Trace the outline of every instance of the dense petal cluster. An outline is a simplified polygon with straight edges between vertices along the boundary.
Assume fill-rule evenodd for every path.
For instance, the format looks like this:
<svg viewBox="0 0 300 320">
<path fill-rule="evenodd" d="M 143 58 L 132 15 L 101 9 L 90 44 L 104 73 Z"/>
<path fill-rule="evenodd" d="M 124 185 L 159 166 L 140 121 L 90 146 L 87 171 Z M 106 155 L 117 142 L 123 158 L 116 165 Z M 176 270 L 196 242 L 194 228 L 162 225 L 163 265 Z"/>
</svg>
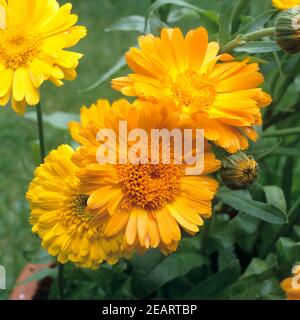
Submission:
<svg viewBox="0 0 300 320">
<path fill-rule="evenodd" d="M 253 126 L 262 124 L 261 108 L 267 106 L 271 103 L 271 97 L 259 87 L 264 81 L 263 75 L 259 71 L 258 63 L 249 63 L 249 59 L 236 62 L 230 54 L 219 54 L 219 44 L 215 42 L 208 42 L 208 34 L 204 28 L 190 30 L 185 37 L 179 28 L 171 29 L 163 28 L 159 38 L 150 34 L 139 38 L 139 48 L 131 48 L 126 55 L 126 60 L 133 73 L 123 77 L 117 78 L 112 81 L 113 88 L 120 91 L 125 95 L 152 102 L 163 101 L 175 103 L 181 114 L 181 120 L 191 119 L 197 127 L 205 130 L 205 137 L 231 153 L 248 148 L 248 138 L 256 140 L 257 134 Z"/>
<path fill-rule="evenodd" d="M 33 226 L 32 231 L 38 234 L 42 241 L 42 246 L 48 250 L 49 254 L 56 256 L 60 263 L 65 263 L 70 261 L 81 267 L 95 269 L 104 261 L 113 264 L 117 262 L 121 253 L 122 235 L 116 233 L 113 237 L 108 237 L 104 236 L 104 231 L 107 224 L 107 218 L 99 216 L 96 211 L 87 207 L 88 195 L 79 192 L 78 186 L 80 181 L 76 175 L 79 169 L 71 160 L 74 152 L 68 145 L 62 145 L 57 150 L 53 150 L 45 159 L 45 163 L 39 166 L 35 172 L 35 177 L 29 188 L 26 197 L 30 203 L 31 211 L 30 222 Z"/>
<path fill-rule="evenodd" d="M 109 128 L 118 133 L 118 124 L 120 120 L 128 120 L 128 131 L 137 128 L 141 128 L 148 132 L 152 129 L 159 129 L 166 128 L 170 130 L 178 127 L 179 116 L 169 111 L 165 105 L 156 105 L 149 103 L 131 105 L 127 100 L 119 100 L 111 105 L 103 99 L 89 109 L 83 108 L 81 114 L 82 124 L 71 123 L 72 136 L 80 145 L 73 157 L 73 161 L 80 169 L 78 173 L 80 180 L 79 192 L 90 195 L 87 204 L 90 209 L 94 210 L 108 221 L 104 232 L 106 236 L 112 237 L 119 233 L 124 233 L 123 249 L 128 250 L 132 248 L 142 251 L 151 248 L 160 248 L 165 254 L 175 250 L 181 237 L 181 229 L 193 235 L 198 232 L 203 223 L 203 218 L 211 217 L 211 202 L 218 186 L 218 182 L 206 175 L 219 169 L 221 164 L 210 151 L 208 146 L 205 152 L 204 171 L 202 175 L 196 176 L 185 176 L 184 171 L 184 164 L 162 164 L 160 160 L 159 164 L 99 164 L 95 158 L 101 142 L 95 140 L 96 133 L 103 128 Z M 154 112 L 155 117 L 151 116 Z"/>
<path fill-rule="evenodd" d="M 63 85 L 63 80 L 72 80 L 76 78 L 76 69 L 82 54 L 66 50 L 64 50 L 77 44 L 86 34 L 86 28 L 81 26 L 75 26 L 78 19 L 77 15 L 71 13 L 72 6 L 69 2 L 60 7 L 56 0 L 0 0 L 0 105 L 4 106 L 11 100 L 13 109 L 18 113 L 22 113 L 26 110 L 26 105 L 36 105 L 40 100 L 39 88 L 44 81 L 48 80 L 59 86 Z"/>
</svg>

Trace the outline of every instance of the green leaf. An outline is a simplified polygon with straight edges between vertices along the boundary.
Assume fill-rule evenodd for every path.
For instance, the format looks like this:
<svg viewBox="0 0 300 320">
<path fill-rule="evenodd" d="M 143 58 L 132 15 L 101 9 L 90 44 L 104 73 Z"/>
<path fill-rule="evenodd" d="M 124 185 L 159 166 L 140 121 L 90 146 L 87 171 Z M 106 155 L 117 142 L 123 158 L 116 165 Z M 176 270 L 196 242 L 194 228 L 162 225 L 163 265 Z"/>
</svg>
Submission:
<svg viewBox="0 0 300 320">
<path fill-rule="evenodd" d="M 282 141 L 281 139 L 273 145 L 264 149 L 256 150 L 255 150 L 251 153 L 255 158 L 258 161 L 260 161 L 266 157 L 274 152 L 280 145 Z"/>
<path fill-rule="evenodd" d="M 295 233 L 299 240 L 300 240 L 300 226 L 295 225 L 294 227 L 293 225 L 293 229 Z"/>
<path fill-rule="evenodd" d="M 276 41 L 250 41 L 240 46 L 235 48 L 234 51 L 239 52 L 245 52 L 254 54 L 255 53 L 267 53 L 271 52 L 280 51 L 281 50 Z"/>
<path fill-rule="evenodd" d="M 81 93 L 90 91 L 94 89 L 109 79 L 115 74 L 119 71 L 124 67 L 126 66 L 126 62 L 124 57 L 122 56 L 113 66 L 98 79 L 95 83 L 88 87 L 82 90 L 80 90 Z"/>
<path fill-rule="evenodd" d="M 182 299 L 211 299 L 219 296 L 221 292 L 232 284 L 237 281 L 240 275 L 240 265 L 237 259 L 231 263 L 225 268 L 218 273 L 214 275 L 198 285 L 187 293 Z"/>
<path fill-rule="evenodd" d="M 244 278 L 254 274 L 260 274 L 266 270 L 270 268 L 269 267 L 268 263 L 264 260 L 257 258 L 253 258 L 241 278 Z"/>
<path fill-rule="evenodd" d="M 132 288 L 133 292 L 137 298 L 146 298 L 165 284 L 172 280 L 183 276 L 190 272 L 193 269 L 198 268 L 203 265 L 208 263 L 207 257 L 198 254 L 190 253 L 176 253 L 172 255 L 167 257 L 146 274 L 141 275 L 133 275 L 132 282 Z"/>
<path fill-rule="evenodd" d="M 275 277 L 276 273 L 274 267 L 266 270 L 259 274 L 253 274 L 242 278 L 234 284 L 225 290 L 218 298 L 226 300 L 254 300 L 277 291 L 279 288 L 279 284 Z"/>
<path fill-rule="evenodd" d="M 150 15 L 161 7 L 165 5 L 170 4 L 195 10 L 195 11 L 204 16 L 212 21 L 217 24 L 218 22 L 218 16 L 215 11 L 210 11 L 202 9 L 187 2 L 183 0 L 156 0 L 150 7 L 146 16 L 144 31 L 146 31 L 148 27 L 148 22 Z"/>
<path fill-rule="evenodd" d="M 34 281 L 38 281 L 43 280 L 43 279 L 48 277 L 52 278 L 56 278 L 57 274 L 57 268 L 44 268 L 35 273 L 34 274 L 23 281 L 19 283 L 17 283 L 18 287 L 19 285 L 23 285 Z"/>
<path fill-rule="evenodd" d="M 23 252 L 24 258 L 25 258 L 27 262 L 34 264 L 45 264 L 50 263 L 54 261 L 54 258 L 47 253 L 47 251 L 41 248 L 40 248 L 36 250 L 26 251 Z"/>
<path fill-rule="evenodd" d="M 263 188 L 266 196 L 267 202 L 268 203 L 272 204 L 283 212 L 286 213 L 287 211 L 287 206 L 284 193 L 282 189 L 280 187 L 276 186 L 264 186 Z"/>
<path fill-rule="evenodd" d="M 222 48 L 231 38 L 232 26 L 232 14 L 234 5 L 234 1 L 230 0 L 223 0 L 222 3 L 219 21 L 219 42 Z"/>
<path fill-rule="evenodd" d="M 232 23 L 232 29 L 234 33 L 236 31 L 238 26 L 240 22 L 240 18 L 243 13 L 248 9 L 249 4 L 249 0 L 239 0 L 239 1 L 235 7 L 234 7 L 232 15 L 232 19 L 231 25 Z"/>
<path fill-rule="evenodd" d="M 291 203 L 291 198 L 293 182 L 294 172 L 295 159 L 290 157 L 288 157 L 285 162 L 283 167 L 282 172 L 281 185 L 285 193 L 287 203 L 288 203 L 289 207 Z"/>
<path fill-rule="evenodd" d="M 141 33 L 143 33 L 145 24 L 145 17 L 136 15 L 132 15 L 134 16 L 129 16 L 120 18 L 120 19 L 115 22 L 110 26 L 105 29 L 106 32 L 119 31 L 137 31 Z"/>
<path fill-rule="evenodd" d="M 240 190 L 238 191 L 234 191 L 225 189 L 221 189 L 218 194 L 217 197 L 222 201 L 228 205 L 239 211 L 241 211 L 249 215 L 268 222 L 275 224 L 284 224 L 288 222 L 286 214 L 272 204 L 268 204 L 252 200 L 251 196 L 249 192 Z"/>
<path fill-rule="evenodd" d="M 273 248 L 280 237 L 286 235 L 293 226 L 293 225 L 299 221 L 297 221 L 300 215 L 300 198 L 299 198 L 292 207 L 287 214 L 288 220 L 289 218 L 289 223 L 285 225 L 277 226 L 271 226 L 270 225 L 271 229 L 268 228 L 265 232 L 267 236 L 267 238 L 263 241 L 260 254 L 260 257 L 265 257 Z"/>
<path fill-rule="evenodd" d="M 267 22 L 270 21 L 271 18 L 277 11 L 273 9 L 268 11 L 267 11 L 262 14 L 253 20 L 238 31 L 237 33 L 240 34 L 248 33 L 256 31 L 264 27 Z"/>
<path fill-rule="evenodd" d="M 74 113 L 62 112 L 55 112 L 49 115 L 43 115 L 43 122 L 52 126 L 55 128 L 60 129 L 68 129 L 68 123 L 71 121 L 79 121 L 79 115 Z M 36 114 L 35 112 L 28 112 L 25 114 L 25 118 L 26 118 L 33 121 L 37 121 Z"/>
<path fill-rule="evenodd" d="M 300 150 L 296 148 L 284 147 L 277 147 L 272 153 L 275 155 L 290 157 L 300 157 Z"/>
<path fill-rule="evenodd" d="M 296 242 L 290 239 L 286 238 L 280 238 L 277 243 L 276 245 L 278 260 L 279 265 L 281 266 L 285 266 L 289 267 L 293 265 L 298 261 L 300 261 L 300 242 Z"/>
<path fill-rule="evenodd" d="M 283 129 L 268 131 L 264 132 L 262 136 L 265 137 L 279 137 L 293 135 L 300 135 L 300 127 L 296 127 L 296 128 Z"/>
</svg>

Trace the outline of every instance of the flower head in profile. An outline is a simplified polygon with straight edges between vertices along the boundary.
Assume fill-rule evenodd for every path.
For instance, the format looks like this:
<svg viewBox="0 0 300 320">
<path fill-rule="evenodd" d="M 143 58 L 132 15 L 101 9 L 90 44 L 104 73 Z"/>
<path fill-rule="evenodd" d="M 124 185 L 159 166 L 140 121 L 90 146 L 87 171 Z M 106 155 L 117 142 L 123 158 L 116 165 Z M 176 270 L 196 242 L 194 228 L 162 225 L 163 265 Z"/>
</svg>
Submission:
<svg viewBox="0 0 300 320">
<path fill-rule="evenodd" d="M 276 40 L 281 49 L 286 52 L 290 54 L 297 54 L 300 50 L 300 6 L 297 6 L 290 9 L 281 12 L 276 20 L 275 25 L 275 34 Z"/>
<path fill-rule="evenodd" d="M 86 34 L 86 28 L 81 26 L 75 26 L 78 19 L 77 15 L 71 13 L 72 6 L 69 2 L 60 7 L 56 0 L 0 0 L 0 105 L 5 106 L 11 99 L 12 107 L 18 113 L 22 113 L 26 110 L 26 105 L 36 105 L 40 100 L 39 88 L 47 79 L 58 86 L 63 85 L 63 80 L 72 80 L 76 78 L 76 69 L 79 60 L 83 55 L 66 49 L 76 45 Z"/>
<path fill-rule="evenodd" d="M 292 8 L 298 5 L 300 5 L 300 0 L 272 0 L 272 3 L 274 7 L 280 10 L 284 10 Z"/>
<path fill-rule="evenodd" d="M 206 138 L 231 153 L 248 148 L 248 138 L 254 140 L 258 137 L 253 126 L 262 124 L 261 108 L 270 104 L 272 98 L 259 87 L 264 80 L 257 63 L 249 63 L 249 59 L 236 62 L 230 54 L 219 54 L 219 44 L 215 42 L 208 42 L 208 35 L 204 27 L 189 31 L 185 38 L 179 28 L 171 29 L 163 28 L 160 37 L 156 37 L 150 34 L 139 38 L 139 48 L 131 48 L 126 55 L 126 60 L 133 73 L 127 76 L 114 79 L 112 83 L 113 87 L 128 96 L 133 96 L 143 100 L 154 102 L 163 101 L 171 101 L 176 104 L 183 120 L 191 118 L 198 128 L 204 129 Z"/>
<path fill-rule="evenodd" d="M 258 174 L 258 164 L 252 156 L 248 156 L 242 152 L 238 152 L 237 154 L 231 155 L 227 157 L 223 160 L 222 167 L 220 171 L 220 175 L 224 184 L 229 188 L 233 190 L 237 190 L 246 189 L 250 187 L 257 178 Z"/>
<path fill-rule="evenodd" d="M 97 161 L 97 151 L 101 143 L 95 137 L 101 128 L 111 129 L 119 135 L 119 127 L 120 121 L 126 121 L 128 126 L 128 132 L 140 128 L 149 133 L 151 129 L 166 129 L 171 130 L 178 127 L 179 121 L 178 113 L 174 112 L 164 105 L 155 105 L 149 102 L 131 104 L 124 99 L 114 102 L 111 107 L 107 101 L 101 100 L 89 109 L 83 108 L 81 115 L 81 124 L 75 123 L 70 124 L 72 136 L 80 145 L 73 157 L 73 161 L 80 169 L 78 173 L 81 182 L 79 189 L 81 193 L 90 195 L 87 202 L 89 209 L 96 211 L 98 215 L 108 220 L 104 233 L 108 238 L 124 232 L 123 250 L 135 249 L 142 251 L 152 248 L 158 248 L 166 254 L 176 250 L 179 241 L 183 230 L 193 235 L 198 232 L 205 221 L 202 219 L 211 217 L 211 203 L 219 184 L 211 177 L 206 175 L 220 169 L 220 163 L 206 145 L 204 156 L 204 171 L 202 175 L 188 176 L 184 174 L 185 164 L 163 163 L 161 159 L 162 147 L 159 152 L 159 160 L 155 165 L 151 162 L 128 163 L 110 163 L 102 164 Z M 119 151 L 122 139 L 117 140 L 117 145 L 113 147 Z"/>
<path fill-rule="evenodd" d="M 300 300 L 300 267 L 299 265 L 295 265 L 293 269 L 293 276 L 285 279 L 281 282 L 281 286 L 282 290 L 286 293 L 286 299 L 289 300 Z"/>
<path fill-rule="evenodd" d="M 26 197 L 30 203 L 31 211 L 30 221 L 33 226 L 32 230 L 39 235 L 42 240 L 42 246 L 48 250 L 49 254 L 56 256 L 60 263 L 65 263 L 70 261 L 81 267 L 95 269 L 104 261 L 113 264 L 117 262 L 121 254 L 120 246 L 122 242 L 123 236 L 118 234 L 110 238 L 104 236 L 104 231 L 107 221 L 107 217 L 99 217 L 94 210 L 87 207 L 87 203 L 88 195 L 79 192 L 79 180 L 76 175 L 78 169 L 75 164 L 71 161 L 74 151 L 67 145 L 62 145 L 57 150 L 53 150 L 45 159 L 45 163 L 39 166 L 35 172 L 35 177 L 29 188 Z"/>
</svg>

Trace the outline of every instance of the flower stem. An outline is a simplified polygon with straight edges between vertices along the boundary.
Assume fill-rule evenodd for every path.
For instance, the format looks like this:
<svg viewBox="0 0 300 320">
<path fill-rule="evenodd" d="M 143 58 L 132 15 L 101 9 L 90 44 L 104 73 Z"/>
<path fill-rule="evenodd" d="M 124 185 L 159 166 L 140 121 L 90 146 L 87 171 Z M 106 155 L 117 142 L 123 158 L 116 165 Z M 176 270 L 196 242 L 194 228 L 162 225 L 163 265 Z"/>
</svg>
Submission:
<svg viewBox="0 0 300 320">
<path fill-rule="evenodd" d="M 275 31 L 275 27 L 269 27 L 271 28 L 266 28 L 253 32 L 243 35 L 239 35 L 234 39 L 229 42 L 223 47 L 222 51 L 223 53 L 232 51 L 234 49 L 239 46 L 244 44 L 249 41 L 255 41 L 268 36 L 273 36 Z"/>
<path fill-rule="evenodd" d="M 41 159 L 41 163 L 43 163 L 46 155 L 45 146 L 44 134 L 43 117 L 41 104 L 40 102 L 36 105 L 37 117 L 38 129 L 39 139 L 40 153 Z M 64 299 L 63 280 L 63 275 L 64 267 L 62 264 L 58 264 L 58 288 L 60 296 L 62 300 Z"/>
<path fill-rule="evenodd" d="M 41 159 L 41 163 L 45 162 L 44 161 L 45 155 L 45 149 L 44 136 L 43 119 L 41 104 L 40 102 L 36 105 L 37 117 L 38 127 L 39 139 L 40 151 Z"/>
<path fill-rule="evenodd" d="M 61 299 L 64 300 L 65 296 L 64 295 L 64 283 L 63 279 L 64 271 L 64 265 L 59 263 L 58 266 L 58 286 L 59 294 Z"/>
</svg>

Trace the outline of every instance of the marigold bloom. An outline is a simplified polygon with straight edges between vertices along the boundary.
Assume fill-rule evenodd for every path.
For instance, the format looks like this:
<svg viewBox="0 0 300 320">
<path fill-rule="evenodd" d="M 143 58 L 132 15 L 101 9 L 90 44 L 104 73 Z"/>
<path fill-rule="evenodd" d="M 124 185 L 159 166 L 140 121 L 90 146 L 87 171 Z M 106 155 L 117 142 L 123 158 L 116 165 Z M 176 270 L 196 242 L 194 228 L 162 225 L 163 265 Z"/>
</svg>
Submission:
<svg viewBox="0 0 300 320">
<path fill-rule="evenodd" d="M 149 102 L 143 103 L 142 107 L 138 104 L 132 105 L 125 100 L 119 100 L 111 105 L 103 99 L 89 109 L 83 108 L 81 114 L 81 124 L 72 123 L 70 127 L 73 138 L 81 145 L 74 154 L 73 162 L 81 168 L 78 175 L 81 181 L 80 192 L 89 195 L 88 204 L 89 208 L 97 211 L 99 215 L 109 218 L 104 234 L 111 237 L 121 232 L 125 232 L 123 248 L 127 249 L 134 248 L 141 251 L 159 247 L 165 254 L 175 250 L 181 237 L 181 228 L 191 234 L 195 234 L 203 224 L 203 218 L 211 217 L 211 203 L 218 185 L 214 179 L 205 175 L 219 169 L 220 163 L 211 152 L 207 149 L 205 153 L 204 170 L 203 175 L 195 176 L 184 176 L 184 164 L 162 164 L 161 160 L 158 164 L 130 164 L 99 164 L 96 159 L 97 150 L 101 143 L 94 138 L 101 128 L 113 129 L 118 135 L 118 125 L 120 120 L 128 121 L 128 131 L 137 128 L 144 129 L 149 135 L 149 130 L 165 128 L 171 130 L 178 127 L 179 115 L 170 112 L 166 106 L 153 105 Z"/>
<path fill-rule="evenodd" d="M 289 9 L 294 7 L 300 4 L 300 0 L 272 0 L 273 6 L 278 9 L 281 10 Z"/>
<path fill-rule="evenodd" d="M 72 80 L 76 78 L 76 72 L 75 70 L 82 55 L 78 53 L 64 50 L 73 46 L 82 38 L 86 35 L 86 28 L 81 26 L 74 26 L 78 19 L 77 15 L 71 14 L 72 5 L 68 3 L 60 7 L 56 0 L 0 0 L 0 105 L 4 106 L 11 100 L 13 109 L 18 113 L 22 113 L 26 110 L 26 105 L 36 105 L 40 100 L 39 88 L 44 81 L 48 80 L 59 86 L 63 85 L 63 79 Z"/>
<path fill-rule="evenodd" d="M 56 256 L 60 263 L 65 263 L 70 261 L 81 267 L 94 269 L 98 268 L 101 262 L 106 261 L 111 264 L 116 263 L 121 253 L 120 247 L 122 242 L 123 236 L 119 234 L 110 238 L 104 236 L 103 232 L 106 225 L 106 217 L 100 217 L 91 209 L 87 207 L 87 203 L 88 195 L 79 192 L 78 188 L 79 180 L 76 175 L 78 169 L 71 159 L 73 152 L 72 148 L 67 145 L 62 145 L 57 150 L 53 150 L 45 159 L 45 163 L 39 166 L 35 172 L 35 177 L 29 188 L 26 197 L 30 203 L 31 209 L 30 223 L 33 225 L 32 231 L 38 234 L 42 241 L 42 246 L 48 250 L 49 254 Z"/>
<path fill-rule="evenodd" d="M 113 88 L 128 96 L 132 96 L 151 101 L 170 101 L 175 102 L 182 115 L 182 119 L 192 118 L 197 127 L 205 130 L 205 137 L 232 153 L 249 147 L 247 137 L 254 140 L 258 137 L 252 126 L 262 124 L 261 113 L 261 108 L 270 104 L 272 98 L 259 87 L 264 81 L 263 75 L 259 71 L 258 63 L 248 63 L 249 59 L 238 62 L 229 54 L 219 54 L 219 44 L 215 42 L 208 42 L 208 33 L 203 27 L 191 30 L 184 38 L 179 28 L 171 29 L 163 28 L 160 37 L 156 37 L 150 34 L 139 38 L 139 48 L 131 48 L 126 57 L 128 66 L 135 72 L 125 77 L 116 78 L 112 82 Z"/>
<path fill-rule="evenodd" d="M 295 272 L 294 276 L 284 279 L 281 283 L 281 288 L 285 291 L 287 300 L 300 300 L 300 267 L 299 267 L 295 270 L 298 272 Z"/>
</svg>

